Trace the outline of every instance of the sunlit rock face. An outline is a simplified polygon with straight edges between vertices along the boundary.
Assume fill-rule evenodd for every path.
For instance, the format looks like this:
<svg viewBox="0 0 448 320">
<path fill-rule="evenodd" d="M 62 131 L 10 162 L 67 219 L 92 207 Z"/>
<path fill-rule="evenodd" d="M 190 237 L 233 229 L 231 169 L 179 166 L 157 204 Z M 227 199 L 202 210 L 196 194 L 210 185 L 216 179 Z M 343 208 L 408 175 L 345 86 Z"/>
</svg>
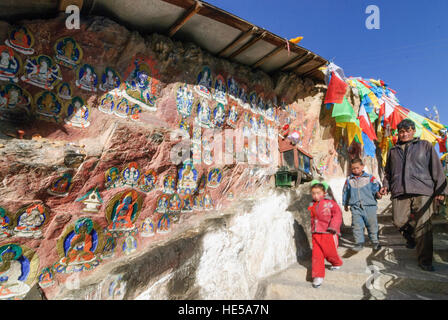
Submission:
<svg viewBox="0 0 448 320">
<path fill-rule="evenodd" d="M 307 226 L 307 189 L 298 193 L 273 192 L 277 158 L 276 147 L 259 143 L 264 137 L 277 140 L 277 130 L 287 123 L 300 133 L 299 146 L 315 157 L 315 162 L 324 177 L 343 177 L 347 158 L 357 152 L 338 142 L 342 136 L 331 120 L 331 112 L 322 105 L 325 86 L 294 74 L 280 73 L 272 77 L 262 72 L 215 57 L 192 43 L 178 42 L 159 34 L 141 35 L 103 17 L 89 17 L 81 21 L 81 30 L 65 30 L 65 14 L 56 19 L 26 21 L 13 26 L 1 21 L 0 44 L 0 254 L 5 267 L 2 276 L 8 277 L 11 290 L 0 290 L 0 299 L 107 299 L 250 298 L 255 296 L 258 280 L 286 267 L 309 253 Z M 255 146 L 244 140 L 239 149 L 223 136 L 226 129 L 238 129 L 257 138 Z M 263 155 L 264 160 L 253 163 L 247 159 Z M 218 156 L 230 153 L 229 163 Z"/>
</svg>

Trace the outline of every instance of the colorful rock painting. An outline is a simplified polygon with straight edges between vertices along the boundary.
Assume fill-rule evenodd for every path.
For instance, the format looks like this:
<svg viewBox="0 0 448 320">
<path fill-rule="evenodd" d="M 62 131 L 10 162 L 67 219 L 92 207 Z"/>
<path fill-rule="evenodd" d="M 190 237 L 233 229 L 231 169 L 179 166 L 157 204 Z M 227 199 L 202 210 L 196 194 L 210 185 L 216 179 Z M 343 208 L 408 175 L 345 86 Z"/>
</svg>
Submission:
<svg viewBox="0 0 448 320">
<path fill-rule="evenodd" d="M 76 41 L 76 40 L 70 37 L 65 37 L 56 41 L 54 46 L 55 54 L 55 61 L 59 64 L 68 68 L 73 69 L 77 67 L 80 63 L 82 59 L 83 55 L 83 50 Z"/>
<path fill-rule="evenodd" d="M 56 89 L 57 95 L 60 98 L 64 100 L 72 100 L 73 89 L 72 88 L 70 84 L 66 82 L 63 82 L 59 84 Z"/>
<path fill-rule="evenodd" d="M 59 273 L 65 273 L 80 272 L 92 269 L 99 265 L 100 261 L 98 257 L 102 248 L 103 239 L 102 235 L 97 226 L 90 218 L 85 217 L 81 217 L 73 224 L 68 226 L 58 241 L 57 246 L 59 255 L 61 259 L 52 267 Z"/>
<path fill-rule="evenodd" d="M 37 118 L 45 121 L 60 122 L 63 112 L 64 114 L 63 106 L 59 99 L 53 92 L 47 91 L 43 91 L 35 95 L 34 99 L 35 103 L 35 113 Z"/>
<path fill-rule="evenodd" d="M 202 71 L 198 74 L 197 83 L 194 88 L 197 93 L 205 98 L 209 99 L 211 98 L 212 76 L 210 68 L 206 66 L 202 67 Z"/>
<path fill-rule="evenodd" d="M 193 91 L 188 88 L 187 84 L 182 84 L 184 85 L 179 85 L 176 91 L 176 104 L 178 112 L 182 117 L 190 117 L 192 111 L 194 100 Z"/>
<path fill-rule="evenodd" d="M 215 80 L 213 97 L 215 101 L 216 101 L 224 105 L 228 104 L 227 103 L 227 93 L 226 82 L 224 78 L 220 75 L 217 75 Z"/>
<path fill-rule="evenodd" d="M 217 188 L 221 182 L 222 178 L 222 170 L 218 168 L 211 168 L 208 174 L 207 181 L 207 186 L 211 188 Z"/>
<path fill-rule="evenodd" d="M 155 227 L 153 222 L 151 218 L 147 217 L 143 222 L 141 228 L 141 233 L 140 233 L 142 237 L 150 237 L 154 236 L 155 232 Z"/>
<path fill-rule="evenodd" d="M 155 189 L 157 180 L 157 175 L 155 171 L 151 169 L 149 170 L 148 170 L 141 176 L 140 180 L 139 189 L 145 192 L 149 192 Z"/>
<path fill-rule="evenodd" d="M 66 124 L 76 127 L 81 128 L 85 128 L 91 125 L 89 120 L 90 116 L 90 109 L 88 105 L 86 105 L 81 97 L 75 96 L 67 106 L 67 116 L 64 120 Z"/>
<path fill-rule="evenodd" d="M 113 90 L 119 88 L 122 82 L 120 75 L 112 68 L 108 67 L 106 67 L 101 77 L 101 82 L 99 86 L 99 89 L 104 92 L 108 92 Z"/>
<path fill-rule="evenodd" d="M 108 225 L 107 230 L 113 234 L 116 238 L 124 235 L 131 235 L 136 233 L 137 229 L 135 225 L 135 222 L 141 211 L 143 198 L 134 190 L 130 189 L 119 193 L 112 198 L 108 203 L 106 209 L 106 217 L 109 224 Z"/>
<path fill-rule="evenodd" d="M 34 37 L 32 33 L 24 26 L 17 26 L 13 27 L 9 33 L 9 37 L 5 40 L 5 44 L 10 47 L 19 52 L 26 55 L 30 55 L 34 53 L 34 49 L 32 47 L 34 44 Z"/>
<path fill-rule="evenodd" d="M 38 203 L 29 205 L 18 210 L 15 217 L 15 221 L 14 236 L 16 237 L 33 238 L 38 239 L 42 237 L 42 228 L 44 224 L 48 221 L 49 216 L 48 211 L 43 204 Z"/>
<path fill-rule="evenodd" d="M 188 194 L 193 194 L 197 187 L 198 174 L 191 160 L 188 160 L 184 162 L 183 167 L 179 170 L 178 177 L 178 191 L 179 195 Z"/>
<path fill-rule="evenodd" d="M 18 76 L 22 63 L 19 57 L 14 53 L 12 49 L 4 45 L 0 45 L 0 80 L 13 82 L 17 83 L 19 79 Z"/>
<path fill-rule="evenodd" d="M 0 246 L 0 300 L 19 300 L 24 298 L 31 288 L 37 274 L 39 261 L 38 257 L 34 252 L 23 245 L 10 243 Z"/>
<path fill-rule="evenodd" d="M 29 119 L 32 109 L 33 100 L 31 94 L 27 91 L 12 83 L 9 83 L 3 86 L 0 86 L 0 119 L 9 120 L 22 120 Z"/>
<path fill-rule="evenodd" d="M 82 210 L 82 212 L 89 213 L 98 213 L 99 211 L 99 207 L 102 205 L 103 201 L 97 187 L 91 189 L 83 196 L 75 200 L 77 202 L 82 202 L 85 206 Z"/>
<path fill-rule="evenodd" d="M 68 195 L 71 188 L 71 185 L 72 177 L 70 173 L 64 173 L 61 177 L 54 181 L 51 186 L 47 190 L 48 193 L 52 195 L 60 197 L 64 197 Z"/>
<path fill-rule="evenodd" d="M 90 92 L 97 92 L 98 77 L 95 71 L 94 67 L 88 64 L 84 64 L 79 66 L 76 70 L 76 78 L 77 80 L 75 82 L 77 87 L 83 90 Z"/>
<path fill-rule="evenodd" d="M 48 90 L 52 90 L 58 81 L 62 80 L 62 75 L 59 66 L 55 63 L 51 57 L 44 55 L 41 55 L 33 57 L 27 59 L 25 65 L 25 69 L 24 73 L 21 78 L 21 80 L 29 84 Z"/>
</svg>

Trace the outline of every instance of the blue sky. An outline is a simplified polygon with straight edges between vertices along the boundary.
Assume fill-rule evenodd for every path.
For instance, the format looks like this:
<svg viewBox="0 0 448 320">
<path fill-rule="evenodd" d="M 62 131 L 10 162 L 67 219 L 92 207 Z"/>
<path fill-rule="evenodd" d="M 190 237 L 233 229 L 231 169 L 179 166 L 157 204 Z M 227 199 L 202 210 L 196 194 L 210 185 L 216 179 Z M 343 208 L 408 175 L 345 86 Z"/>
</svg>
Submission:
<svg viewBox="0 0 448 320">
<path fill-rule="evenodd" d="M 366 78 L 382 79 L 393 89 L 397 90 L 397 96 L 403 106 L 423 115 L 426 107 L 437 106 L 442 124 L 448 125 L 448 109 L 445 97 L 448 87 L 444 80 L 448 72 L 448 63 L 445 59 L 448 55 L 448 0 L 419 1 L 409 0 L 277 0 L 204 0 L 207 2 L 287 39 L 303 36 L 304 38 L 299 45 L 310 50 L 335 63 L 343 68 L 346 76 L 360 76 Z M 368 16 L 365 12 L 368 5 L 376 5 L 380 10 L 380 30 L 368 30 L 364 24 Z"/>
</svg>

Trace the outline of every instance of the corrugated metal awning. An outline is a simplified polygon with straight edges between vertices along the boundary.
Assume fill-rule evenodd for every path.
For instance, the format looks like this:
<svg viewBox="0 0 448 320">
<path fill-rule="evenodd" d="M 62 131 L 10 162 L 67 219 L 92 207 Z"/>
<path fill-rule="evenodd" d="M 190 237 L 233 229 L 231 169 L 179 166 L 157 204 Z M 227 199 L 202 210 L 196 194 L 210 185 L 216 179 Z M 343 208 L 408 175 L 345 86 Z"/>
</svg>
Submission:
<svg viewBox="0 0 448 320">
<path fill-rule="evenodd" d="M 255 68 L 259 68 L 269 74 L 279 71 L 288 71 L 320 81 L 324 80 L 323 73 L 317 69 L 326 64 L 327 60 L 312 52 L 289 41 L 290 52 L 288 52 L 285 39 L 238 17 L 203 1 L 191 0 L 43 0 L 1 0 L 0 5 L 0 19 L 12 22 L 17 19 L 50 17 L 71 3 L 82 6 L 82 14 L 97 15 L 108 17 L 129 28 L 145 33 L 161 33 L 182 41 L 191 41 L 213 54 Z"/>
</svg>

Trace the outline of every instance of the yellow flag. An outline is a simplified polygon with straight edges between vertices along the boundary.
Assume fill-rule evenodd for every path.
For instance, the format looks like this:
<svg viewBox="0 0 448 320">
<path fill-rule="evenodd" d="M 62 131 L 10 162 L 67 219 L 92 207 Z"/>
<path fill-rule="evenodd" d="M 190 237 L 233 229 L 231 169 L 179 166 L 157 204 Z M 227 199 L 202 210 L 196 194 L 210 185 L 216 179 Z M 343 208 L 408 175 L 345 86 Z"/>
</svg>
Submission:
<svg viewBox="0 0 448 320">
<path fill-rule="evenodd" d="M 434 145 L 436 144 L 437 140 L 435 136 L 429 131 L 426 128 L 422 127 L 422 131 L 421 134 L 420 139 L 429 141 L 430 142 Z"/>
<path fill-rule="evenodd" d="M 297 44 L 304 38 L 301 36 L 294 38 L 288 40 L 291 42 L 295 44 Z"/>
<path fill-rule="evenodd" d="M 339 123 L 336 123 L 336 127 L 337 126 L 347 129 L 348 146 L 350 146 L 355 137 L 356 136 L 357 136 L 359 141 L 363 146 L 362 132 L 360 128 L 356 123 L 352 122 L 343 122 Z"/>
<path fill-rule="evenodd" d="M 425 119 L 433 132 L 436 134 L 439 134 L 439 131 L 444 128 L 445 128 L 444 125 L 441 124 L 427 118 L 425 118 Z"/>
</svg>

